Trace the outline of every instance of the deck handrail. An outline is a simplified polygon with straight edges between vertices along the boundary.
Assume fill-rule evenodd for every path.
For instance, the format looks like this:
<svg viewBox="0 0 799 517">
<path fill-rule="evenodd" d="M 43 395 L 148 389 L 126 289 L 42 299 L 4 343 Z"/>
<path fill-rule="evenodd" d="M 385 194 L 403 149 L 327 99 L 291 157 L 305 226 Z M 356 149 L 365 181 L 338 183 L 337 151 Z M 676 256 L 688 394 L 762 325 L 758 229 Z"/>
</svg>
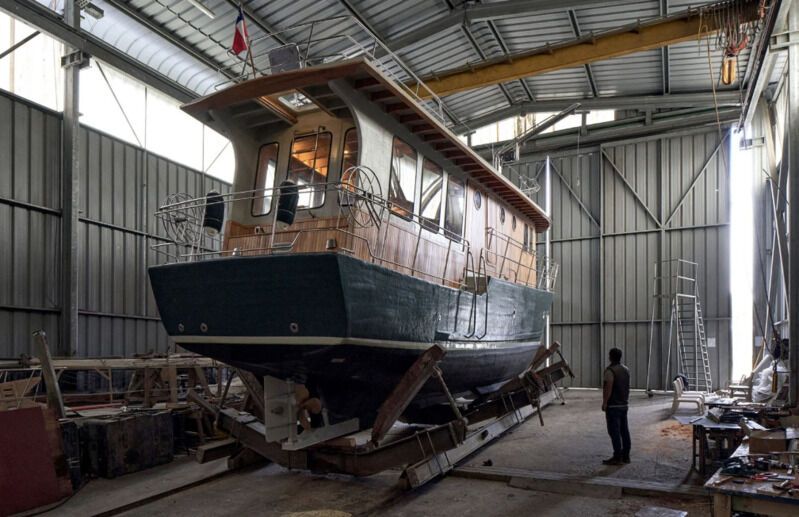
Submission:
<svg viewBox="0 0 799 517">
<path fill-rule="evenodd" d="M 343 244 L 350 241 L 349 248 L 330 242 L 312 252 L 334 251 L 355 254 L 356 242 L 362 243 L 371 262 L 388 266 L 415 276 L 466 290 L 479 290 L 480 280 L 475 277 L 473 285 L 469 284 L 469 274 L 488 277 L 484 262 L 476 269 L 468 264 L 472 246 L 468 239 L 413 213 L 397 215 L 392 203 L 373 191 L 349 181 L 332 181 L 313 185 L 289 185 L 219 194 L 213 193 L 201 198 L 191 198 L 185 195 L 170 196 L 157 210 L 155 214 L 168 238 L 168 242 L 152 244 L 151 249 L 166 256 L 168 262 L 188 262 L 224 257 L 295 252 L 301 238 L 317 232 L 326 232 L 341 236 Z M 277 207 L 281 193 L 289 189 L 310 195 L 320 192 L 334 192 L 339 196 L 336 214 L 328 213 L 330 222 L 310 229 L 295 225 L 278 230 Z M 491 249 L 494 242 L 506 241 L 502 264 L 497 274 L 502 278 L 506 264 L 515 264 L 515 274 L 511 281 L 530 287 L 552 291 L 557 273 L 557 265 L 547 259 L 536 258 L 535 250 L 523 250 L 522 257 L 530 257 L 529 264 L 508 255 L 510 245 L 524 249 L 522 244 L 494 229 L 488 228 L 486 249 L 479 252 L 481 262 L 491 254 L 498 255 Z M 234 232 L 230 224 L 231 206 L 250 202 L 269 198 L 268 223 L 256 225 L 246 232 Z M 208 206 L 224 205 L 224 224 L 220 221 L 221 231 L 215 235 L 207 235 L 203 226 Z M 413 253 L 403 255 L 398 259 L 386 252 L 390 231 L 395 239 L 398 231 L 412 241 Z M 426 248 L 431 246 L 443 256 L 443 260 L 430 264 L 419 260 L 423 241 Z M 368 168 L 359 166 L 347 170 L 366 173 Z M 252 237 L 250 246 L 240 246 Z"/>
<path fill-rule="evenodd" d="M 364 59 L 391 80 L 420 106 L 446 126 L 457 125 L 468 129 L 446 105 L 442 99 L 422 81 L 404 61 L 355 17 L 349 14 L 321 19 L 309 20 L 283 29 L 270 31 L 250 40 L 253 64 L 279 49 L 293 47 L 297 49 L 298 67 L 310 67 L 358 58 Z M 217 72 L 227 78 L 211 86 L 215 90 L 250 79 L 252 75 L 249 64 L 243 60 L 234 64 L 218 67 Z M 255 75 L 267 76 L 272 74 L 274 68 L 283 69 L 286 63 L 274 63 L 255 65 Z M 279 45 L 262 48 L 265 41 L 291 41 Z M 343 26 L 348 32 L 330 34 L 331 31 L 337 31 Z M 312 53 L 323 45 L 322 52 Z"/>
</svg>

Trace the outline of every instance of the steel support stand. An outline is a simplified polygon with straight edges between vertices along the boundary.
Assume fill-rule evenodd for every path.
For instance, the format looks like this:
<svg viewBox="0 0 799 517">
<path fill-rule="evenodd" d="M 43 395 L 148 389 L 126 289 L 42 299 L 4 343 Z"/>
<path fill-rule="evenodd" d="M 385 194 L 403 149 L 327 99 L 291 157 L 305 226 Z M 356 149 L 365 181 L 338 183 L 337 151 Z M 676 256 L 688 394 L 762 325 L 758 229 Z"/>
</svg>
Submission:
<svg viewBox="0 0 799 517">
<path fill-rule="evenodd" d="M 61 237 L 61 333 L 57 355 L 77 355 L 79 334 L 78 321 L 78 252 L 79 178 L 80 133 L 79 120 L 79 83 L 82 53 L 77 49 L 65 44 L 65 54 L 62 60 L 62 65 L 65 69 L 64 86 L 64 107 L 62 128 Z M 72 28 L 79 31 L 80 10 L 75 0 L 69 0 L 64 3 L 64 22 Z"/>
<path fill-rule="evenodd" d="M 796 407 L 799 403 L 799 317 L 796 312 L 799 307 L 799 254 L 799 46 L 791 45 L 788 50 L 789 56 L 789 154 L 789 190 L 788 194 L 789 216 L 789 291 L 788 307 L 789 321 L 789 336 L 790 340 L 789 353 L 790 376 L 789 381 L 789 401 L 791 406 Z M 791 33 L 791 42 L 796 42 L 799 29 L 799 5 L 793 5 L 789 14 L 789 29 Z"/>
</svg>

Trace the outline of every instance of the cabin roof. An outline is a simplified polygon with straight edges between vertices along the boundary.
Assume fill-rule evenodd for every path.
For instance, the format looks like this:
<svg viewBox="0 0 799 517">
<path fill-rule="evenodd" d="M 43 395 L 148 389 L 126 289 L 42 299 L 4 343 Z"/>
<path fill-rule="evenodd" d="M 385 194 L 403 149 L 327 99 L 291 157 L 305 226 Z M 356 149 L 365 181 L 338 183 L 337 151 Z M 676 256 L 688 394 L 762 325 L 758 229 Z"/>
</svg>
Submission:
<svg viewBox="0 0 799 517">
<path fill-rule="evenodd" d="M 424 107 L 412 97 L 398 84 L 369 63 L 359 58 L 347 61 L 278 73 L 243 82 L 184 105 L 183 110 L 201 120 L 207 113 L 290 90 L 299 90 L 325 84 L 336 79 L 348 79 L 354 88 L 381 106 L 388 113 L 457 166 L 471 179 L 485 189 L 492 192 L 515 209 L 531 219 L 537 232 L 546 231 L 550 225 L 550 220 L 538 205 L 509 180 L 500 174 L 472 149 L 458 138 Z M 269 106 L 264 104 L 263 109 L 268 110 Z"/>
</svg>

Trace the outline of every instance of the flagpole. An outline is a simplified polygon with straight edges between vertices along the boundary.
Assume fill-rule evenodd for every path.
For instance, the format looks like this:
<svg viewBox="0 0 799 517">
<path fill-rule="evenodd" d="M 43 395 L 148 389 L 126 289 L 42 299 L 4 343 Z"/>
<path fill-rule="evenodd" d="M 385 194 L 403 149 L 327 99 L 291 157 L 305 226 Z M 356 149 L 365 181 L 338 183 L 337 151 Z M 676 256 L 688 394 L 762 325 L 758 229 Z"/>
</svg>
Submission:
<svg viewBox="0 0 799 517">
<path fill-rule="evenodd" d="M 253 78 L 257 77 L 256 73 L 256 69 L 254 63 L 254 59 L 252 49 L 251 41 L 248 37 L 247 41 L 248 45 L 248 58 L 249 56 L 250 63 L 252 70 Z"/>
</svg>

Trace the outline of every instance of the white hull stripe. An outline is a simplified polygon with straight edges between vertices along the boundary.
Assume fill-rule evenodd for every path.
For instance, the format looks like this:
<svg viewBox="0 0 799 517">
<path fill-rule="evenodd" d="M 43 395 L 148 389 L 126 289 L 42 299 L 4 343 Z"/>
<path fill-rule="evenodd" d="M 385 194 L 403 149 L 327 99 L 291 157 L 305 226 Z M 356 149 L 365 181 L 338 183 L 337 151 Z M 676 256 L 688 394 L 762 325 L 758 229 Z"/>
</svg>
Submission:
<svg viewBox="0 0 799 517">
<path fill-rule="evenodd" d="M 448 351 L 467 350 L 488 350 L 505 349 L 531 346 L 531 341 L 510 341 L 458 342 L 444 341 L 435 343 L 398 341 L 360 338 L 346 338 L 325 336 L 321 337 L 291 336 L 172 336 L 176 344 L 219 344 L 242 345 L 309 345 L 324 346 L 347 345 L 418 350 L 426 350 L 434 344 L 438 344 Z"/>
</svg>

